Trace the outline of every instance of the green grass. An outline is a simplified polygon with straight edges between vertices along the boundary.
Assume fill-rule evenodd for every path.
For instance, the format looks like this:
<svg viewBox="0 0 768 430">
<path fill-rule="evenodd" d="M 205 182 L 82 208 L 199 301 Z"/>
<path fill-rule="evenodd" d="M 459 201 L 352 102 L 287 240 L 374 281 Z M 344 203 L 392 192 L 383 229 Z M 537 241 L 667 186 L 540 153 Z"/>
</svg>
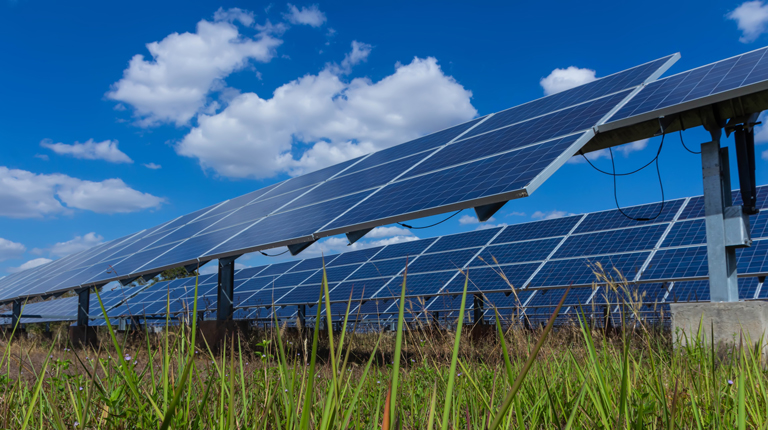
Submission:
<svg viewBox="0 0 768 430">
<path fill-rule="evenodd" d="M 0 363 L 0 427 L 12 429 L 168 429 L 523 429 L 580 428 L 673 429 L 768 428 L 768 376 L 761 362 L 762 340 L 743 339 L 744 348 L 723 352 L 692 338 L 684 348 L 673 349 L 670 334 L 642 327 L 611 335 L 583 324 L 553 328 L 554 316 L 546 327 L 531 331 L 496 320 L 483 336 L 472 335 L 464 320 L 468 281 L 464 284 L 460 316 L 451 332 L 423 326 L 406 329 L 404 308 L 399 311 L 397 329 L 394 333 L 333 332 L 330 322 L 299 334 L 284 328 L 255 332 L 251 338 L 229 337 L 216 354 L 205 343 L 196 349 L 196 327 L 168 327 L 159 335 L 138 332 L 133 338 L 109 330 L 99 350 L 65 350 L 65 340 L 6 342 Z M 323 312 L 331 311 L 325 283 L 314 310 L 318 322 Z M 402 284 L 400 304 L 404 302 L 407 275 Z"/>
</svg>

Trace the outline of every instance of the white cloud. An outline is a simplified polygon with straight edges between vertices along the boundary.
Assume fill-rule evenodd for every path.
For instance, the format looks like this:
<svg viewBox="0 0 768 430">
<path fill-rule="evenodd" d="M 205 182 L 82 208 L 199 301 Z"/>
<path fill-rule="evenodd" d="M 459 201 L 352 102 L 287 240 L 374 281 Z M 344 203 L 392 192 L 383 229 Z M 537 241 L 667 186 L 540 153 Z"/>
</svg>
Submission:
<svg viewBox="0 0 768 430">
<path fill-rule="evenodd" d="M 157 170 L 162 168 L 162 166 L 161 165 L 150 162 L 151 163 L 144 163 L 143 166 L 149 169 L 153 170 Z"/>
<path fill-rule="evenodd" d="M 745 2 L 726 15 L 727 18 L 736 21 L 738 29 L 742 31 L 742 35 L 739 40 L 743 43 L 747 43 L 755 41 L 761 34 L 765 33 L 768 26 L 768 6 L 759 0 Z"/>
<path fill-rule="evenodd" d="M 476 216 L 468 215 L 463 215 L 458 220 L 461 225 L 476 224 L 480 223 L 477 218 Z M 495 221 L 495 218 L 491 217 L 491 218 L 487 220 L 487 222 L 491 222 Z"/>
<path fill-rule="evenodd" d="M 375 82 L 361 77 L 345 83 L 330 66 L 316 75 L 308 75 L 283 85 L 274 91 L 272 99 L 263 99 L 253 92 L 238 95 L 220 114 L 198 116 L 198 125 L 174 147 L 180 155 L 197 158 L 204 169 L 211 169 L 223 176 L 236 177 L 267 178 L 282 172 L 298 175 L 397 144 L 473 118 L 477 113 L 470 101 L 471 93 L 442 71 L 434 57 L 423 59 L 416 58 L 408 65 L 397 64 L 395 73 Z M 292 151 L 308 147 L 299 158 L 294 158 Z"/>
<path fill-rule="evenodd" d="M 41 140 L 41 146 L 49 149 L 59 155 L 67 155 L 78 159 L 99 160 L 104 160 L 113 163 L 133 163 L 130 157 L 118 149 L 118 140 L 107 140 L 100 142 L 95 142 L 92 138 L 82 144 L 77 142 L 71 145 L 60 143 L 54 143 L 49 139 Z"/>
<path fill-rule="evenodd" d="M 34 157 L 45 161 L 49 161 L 49 156 L 46 154 L 35 154 Z"/>
<path fill-rule="evenodd" d="M 15 242 L 2 238 L 0 238 L 0 261 L 18 258 L 22 256 L 26 250 L 26 248 L 23 244 Z"/>
<path fill-rule="evenodd" d="M 254 22 L 254 16 L 253 12 L 245 10 L 238 8 L 231 8 L 226 10 L 221 7 L 214 13 L 214 21 L 217 22 L 225 21 L 228 22 L 233 22 L 238 21 L 246 27 L 251 26 Z"/>
<path fill-rule="evenodd" d="M 476 231 L 479 230 L 491 229 L 494 228 L 506 226 L 509 224 L 505 223 L 500 223 L 496 224 L 487 222 L 483 223 L 480 223 L 475 229 Z"/>
<path fill-rule="evenodd" d="M 299 8 L 289 3 L 288 6 L 288 12 L 284 16 L 291 24 L 307 25 L 314 27 L 320 27 L 325 23 L 327 19 L 324 13 L 320 10 L 316 4 L 309 7 L 303 7 Z"/>
<path fill-rule="evenodd" d="M 614 157 L 617 152 L 621 154 L 626 158 L 633 152 L 641 151 L 645 149 L 647 146 L 649 139 L 645 139 L 617 146 L 613 148 L 614 153 Z M 602 158 L 606 159 L 610 159 L 610 153 L 608 148 L 583 154 L 591 161 L 597 160 Z M 568 160 L 568 163 L 575 164 L 579 164 L 586 163 L 581 154 L 576 154 Z"/>
<path fill-rule="evenodd" d="M 532 214 L 531 218 L 534 219 L 545 219 L 543 220 L 562 218 L 562 217 L 574 215 L 575 214 L 564 211 L 553 210 L 548 212 L 537 211 Z"/>
<path fill-rule="evenodd" d="M 376 227 L 364 236 L 367 238 L 379 238 L 397 236 L 414 236 L 411 230 L 405 228 L 394 226 L 384 226 L 380 227 Z"/>
<path fill-rule="evenodd" d="M 505 216 L 526 216 L 526 212 L 514 211 L 512 212 L 508 212 L 510 213 L 505 214 Z"/>
<path fill-rule="evenodd" d="M 351 71 L 352 66 L 353 66 L 366 61 L 372 50 L 372 46 L 368 44 L 356 41 L 351 42 L 352 50 L 346 54 L 341 64 L 342 69 L 348 73 Z"/>
<path fill-rule="evenodd" d="M 556 68 L 548 76 L 540 80 L 540 84 L 544 90 L 545 95 L 549 95 L 564 91 L 590 82 L 596 79 L 595 70 L 570 66 L 565 69 Z"/>
<path fill-rule="evenodd" d="M 40 254 L 47 251 L 51 255 L 57 257 L 62 257 L 85 250 L 102 243 L 104 239 L 103 236 L 99 235 L 94 232 L 90 232 L 82 236 L 76 236 L 71 240 L 63 242 L 58 242 L 51 247 L 46 249 L 33 249 L 31 253 Z"/>
<path fill-rule="evenodd" d="M 139 53 L 131 59 L 122 79 L 115 83 L 107 94 L 108 98 L 133 106 L 140 125 L 149 126 L 164 122 L 170 122 L 183 126 L 195 115 L 206 108 L 207 96 L 211 90 L 224 88 L 222 80 L 230 74 L 247 66 L 250 60 L 268 62 L 274 57 L 276 48 L 283 42 L 266 31 L 261 31 L 253 38 L 240 34 L 239 29 L 233 22 L 252 23 L 252 14 L 239 9 L 219 10 L 214 16 L 214 21 L 200 20 L 194 33 L 172 34 L 157 42 L 146 44 L 152 58 L 148 60 Z"/>
<path fill-rule="evenodd" d="M 30 218 L 51 215 L 71 213 L 71 209 L 84 209 L 99 213 L 112 213 L 131 212 L 160 206 L 164 199 L 130 188 L 120 179 L 109 179 L 99 182 L 87 181 L 61 174 L 36 174 L 28 171 L 0 166 L 0 216 L 15 218 Z"/>
<path fill-rule="evenodd" d="M 26 262 L 21 265 L 22 266 L 8 268 L 7 271 L 13 273 L 19 272 L 46 264 L 53 260 L 46 258 L 37 258 Z"/>
</svg>

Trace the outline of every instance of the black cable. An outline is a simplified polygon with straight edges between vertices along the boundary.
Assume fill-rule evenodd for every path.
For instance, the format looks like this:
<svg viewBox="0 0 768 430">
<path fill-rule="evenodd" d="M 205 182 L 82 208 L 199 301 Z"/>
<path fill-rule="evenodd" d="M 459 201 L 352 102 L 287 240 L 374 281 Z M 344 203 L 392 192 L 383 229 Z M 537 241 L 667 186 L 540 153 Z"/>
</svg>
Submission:
<svg viewBox="0 0 768 430">
<path fill-rule="evenodd" d="M 636 221 L 651 221 L 657 219 L 663 211 L 665 200 L 662 180 L 660 174 L 660 170 L 658 162 L 660 152 L 663 146 L 665 134 L 662 134 L 662 139 L 657 154 L 654 158 L 662 197 L 661 205 L 658 212 L 655 216 L 649 218 L 641 217 L 636 218 L 626 214 L 621 208 L 618 202 L 617 191 L 617 183 L 615 171 L 615 164 L 612 150 L 609 146 L 609 151 L 611 158 L 612 166 L 614 173 L 613 177 L 614 187 L 614 197 L 617 208 L 622 215 L 629 219 Z"/>
<path fill-rule="evenodd" d="M 682 131 L 685 129 L 682 121 L 682 117 L 679 117 L 680 121 L 681 128 L 679 131 L 680 140 L 683 147 L 689 152 L 693 154 L 701 154 L 701 151 L 697 152 L 692 150 L 688 148 L 684 142 L 682 134 Z"/>
<path fill-rule="evenodd" d="M 614 189 L 614 197 L 617 208 L 622 215 L 629 219 L 636 221 L 651 221 L 657 219 L 663 211 L 665 200 L 663 186 L 658 162 L 659 156 L 663 147 L 665 134 L 662 134 L 662 138 L 655 157 L 643 166 L 630 172 L 622 173 L 616 173 L 615 168 L 615 162 L 611 146 L 608 148 L 611 160 L 613 173 L 606 172 L 596 167 L 585 155 L 582 151 L 579 152 L 589 165 L 599 172 L 613 177 Z M 626 214 L 621 208 L 618 202 L 617 191 L 617 176 L 627 176 L 638 172 L 649 166 L 655 162 L 662 196 L 662 200 L 661 205 L 657 214 L 650 218 L 640 217 L 636 218 Z"/>
<path fill-rule="evenodd" d="M 287 250 L 282 252 L 278 254 L 271 255 L 266 253 L 262 251 L 258 251 L 263 255 L 269 257 L 276 257 L 284 254 L 289 251 L 288 248 Z"/>
<path fill-rule="evenodd" d="M 464 210 L 462 209 L 456 212 L 443 220 L 433 224 L 432 225 L 415 227 L 410 225 L 398 222 L 397 224 L 407 228 L 410 229 L 423 229 L 433 227 L 442 223 L 452 218 L 457 215 Z"/>
</svg>

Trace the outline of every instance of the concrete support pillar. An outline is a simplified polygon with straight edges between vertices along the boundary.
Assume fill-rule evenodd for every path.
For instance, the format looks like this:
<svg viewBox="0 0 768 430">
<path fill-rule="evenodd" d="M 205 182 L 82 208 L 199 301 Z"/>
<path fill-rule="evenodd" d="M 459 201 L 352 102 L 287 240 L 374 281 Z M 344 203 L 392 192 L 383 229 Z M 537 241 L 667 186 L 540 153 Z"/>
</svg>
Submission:
<svg viewBox="0 0 768 430">
<path fill-rule="evenodd" d="M 707 343 L 713 340 L 715 345 L 726 346 L 739 345 L 741 341 L 745 347 L 750 347 L 762 338 L 768 335 L 768 302 L 758 301 L 741 301 L 743 302 L 699 303 L 676 303 L 670 304 L 672 317 L 672 328 L 676 343 L 684 346 L 698 338 Z"/>
</svg>

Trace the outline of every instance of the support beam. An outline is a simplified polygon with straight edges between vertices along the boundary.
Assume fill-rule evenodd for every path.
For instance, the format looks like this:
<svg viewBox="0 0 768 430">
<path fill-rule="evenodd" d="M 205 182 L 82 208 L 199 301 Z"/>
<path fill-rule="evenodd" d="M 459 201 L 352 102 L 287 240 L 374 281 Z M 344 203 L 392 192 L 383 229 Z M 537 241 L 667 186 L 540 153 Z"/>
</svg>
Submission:
<svg viewBox="0 0 768 430">
<path fill-rule="evenodd" d="M 702 144 L 701 148 L 707 245 L 711 302 L 731 302 L 738 301 L 738 288 L 736 258 L 736 251 L 734 247 L 726 247 L 726 229 L 725 218 L 726 208 L 731 206 L 730 177 L 727 148 L 720 148 L 719 132 L 713 134 L 713 141 Z"/>
<path fill-rule="evenodd" d="M 483 324 L 483 301 L 482 294 L 475 294 L 473 301 L 473 324 Z"/>
<path fill-rule="evenodd" d="M 488 220 L 499 210 L 508 202 L 504 201 L 476 207 L 474 209 L 479 222 L 484 222 Z"/>
<path fill-rule="evenodd" d="M 352 245 L 353 244 L 364 236 L 374 228 L 366 228 L 368 229 L 364 229 L 350 232 L 346 233 L 346 236 L 348 240 L 348 245 Z"/>
<path fill-rule="evenodd" d="M 11 330 L 15 329 L 18 331 L 22 330 L 19 323 L 21 314 L 22 301 L 18 299 L 13 301 L 12 307 Z"/>
<path fill-rule="evenodd" d="M 76 290 L 78 301 L 77 316 L 76 325 L 69 327 L 70 339 L 74 347 L 85 346 L 97 346 L 98 342 L 96 327 L 89 327 L 89 319 L 90 299 L 91 287 Z"/>
<path fill-rule="evenodd" d="M 743 204 L 742 208 L 745 214 L 749 215 L 753 215 L 758 213 L 756 197 L 756 180 L 755 175 L 756 171 L 755 160 L 754 137 L 754 129 L 749 123 L 736 128 L 734 135 L 741 195 Z"/>
<path fill-rule="evenodd" d="M 306 305 L 302 304 L 303 305 L 298 305 L 297 319 L 299 327 L 301 329 L 305 328 L 306 316 Z"/>
<path fill-rule="evenodd" d="M 234 311 L 233 301 L 234 293 L 234 283 L 235 261 L 240 255 L 231 257 L 218 259 L 217 318 L 218 321 L 231 321 Z"/>
<path fill-rule="evenodd" d="M 288 248 L 292 256 L 296 256 L 297 255 L 312 244 L 316 242 L 316 240 L 310 240 L 312 241 L 303 242 L 301 243 L 288 245 Z"/>
</svg>

